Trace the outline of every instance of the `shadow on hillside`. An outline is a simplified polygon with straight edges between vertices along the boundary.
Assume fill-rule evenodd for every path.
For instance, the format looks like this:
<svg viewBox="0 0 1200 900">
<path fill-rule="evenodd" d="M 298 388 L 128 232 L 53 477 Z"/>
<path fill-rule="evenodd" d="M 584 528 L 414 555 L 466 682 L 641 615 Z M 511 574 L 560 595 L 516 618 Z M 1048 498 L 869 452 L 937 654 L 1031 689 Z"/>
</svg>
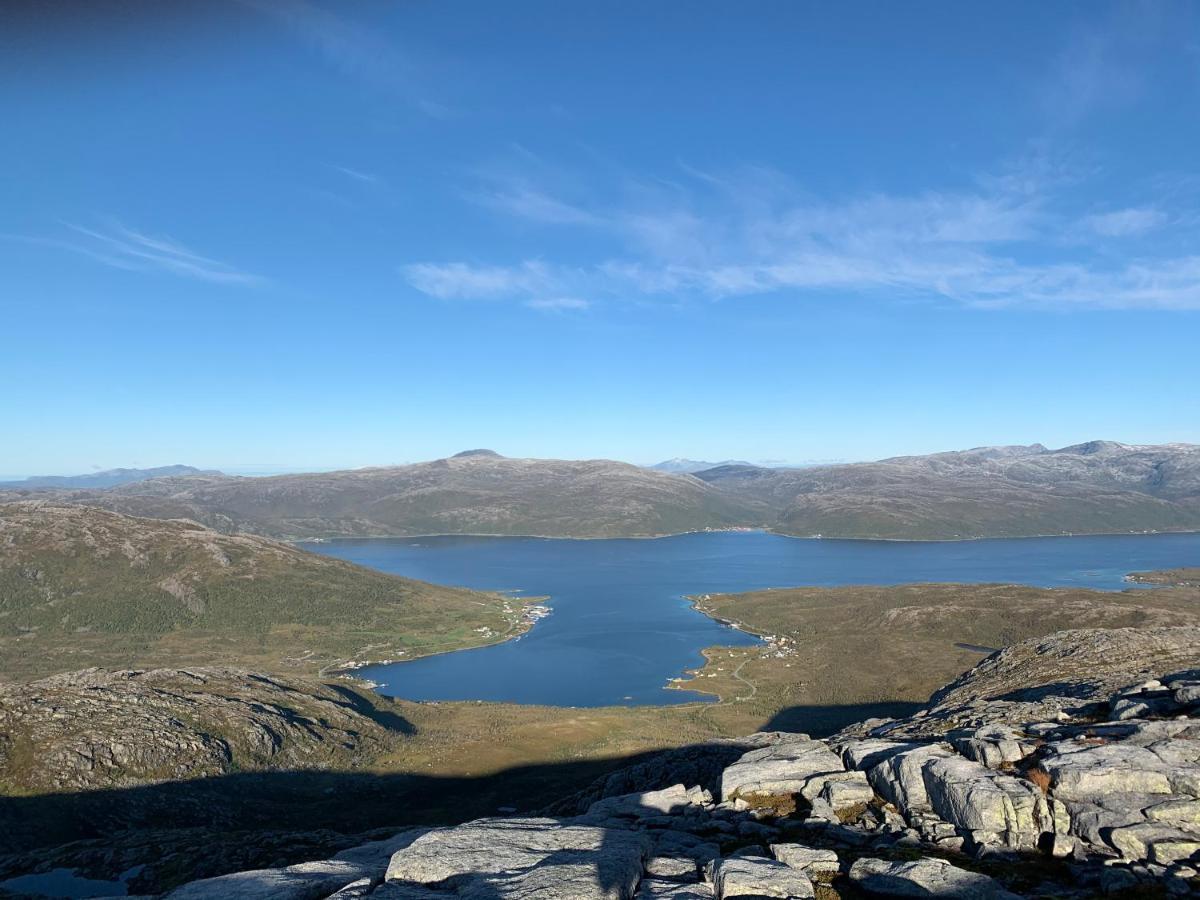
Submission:
<svg viewBox="0 0 1200 900">
<path fill-rule="evenodd" d="M 764 731 L 804 732 L 815 738 L 827 737 L 853 724 L 872 718 L 898 718 L 908 716 L 921 708 L 926 704 L 901 701 L 885 701 L 881 702 L 825 706 L 799 705 L 780 710 L 762 727 Z"/>
<path fill-rule="evenodd" d="M 95 878 L 107 878 L 140 865 L 147 867 L 130 885 L 131 892 L 156 891 L 184 881 L 254 868 L 275 867 L 328 856 L 340 849 L 383 836 L 377 830 L 424 824 L 452 824 L 486 816 L 538 813 L 559 816 L 581 815 L 597 799 L 682 784 L 702 786 L 718 794 L 721 771 L 749 748 L 736 740 L 707 743 L 617 757 L 522 766 L 489 775 L 452 777 L 419 774 L 300 770 L 232 773 L 216 777 L 69 793 L 0 797 L 0 880 L 31 871 L 79 867 Z M 866 717 L 910 713 L 917 704 L 883 703 L 827 707 L 795 707 L 776 714 L 761 730 L 804 731 L 817 737 Z"/>
<path fill-rule="evenodd" d="M 356 712 L 370 719 L 382 727 L 394 733 L 409 735 L 416 734 L 416 728 L 405 718 L 389 710 L 381 710 L 368 701 L 363 695 L 344 685 L 329 682 L 326 686 L 341 696 L 347 705 Z"/>
</svg>

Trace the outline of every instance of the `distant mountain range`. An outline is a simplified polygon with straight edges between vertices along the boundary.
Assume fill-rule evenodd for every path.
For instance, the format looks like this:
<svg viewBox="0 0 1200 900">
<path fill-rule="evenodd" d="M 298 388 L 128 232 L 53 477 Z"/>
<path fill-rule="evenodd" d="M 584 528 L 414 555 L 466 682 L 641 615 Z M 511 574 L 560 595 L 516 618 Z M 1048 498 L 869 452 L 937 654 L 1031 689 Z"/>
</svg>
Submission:
<svg viewBox="0 0 1200 900">
<path fill-rule="evenodd" d="M 770 528 L 787 534 L 902 539 L 934 539 L 1200 529 L 1200 445 L 1131 446 L 1109 441 L 1095 441 L 1053 450 L 1040 445 L 989 447 L 863 463 L 795 469 L 725 466 L 699 472 L 696 477 L 764 511 Z"/>
<path fill-rule="evenodd" d="M 136 468 L 120 468 L 73 476 L 36 476 L 14 481 L 0 481 L 0 489 L 105 489 L 161 477 L 196 475 L 220 475 L 216 470 L 202 470 L 186 465 L 172 465 L 162 467 L 142 469 Z"/>
<path fill-rule="evenodd" d="M 267 536 L 293 538 L 460 533 L 596 537 L 663 534 L 754 523 L 740 499 L 690 476 L 678 476 L 607 460 L 578 461 L 511 459 L 478 449 L 446 459 L 409 465 L 307 474 L 249 478 L 221 475 L 160 478 L 103 490 L 59 491 L 55 498 L 140 516 L 192 519 L 225 532 L 244 531 Z"/>
<path fill-rule="evenodd" d="M 132 515 L 191 518 L 224 532 L 243 531 L 283 538 L 461 533 L 571 537 L 639 536 L 747 526 L 804 536 L 910 539 L 944 539 L 1074 533 L 1200 530 L 1200 445 L 1135 446 L 1099 441 L 1052 450 L 1040 445 L 991 447 L 862 463 L 774 469 L 736 461 L 682 474 L 606 460 L 569 461 L 505 458 L 489 450 L 472 450 L 448 459 L 402 466 L 254 478 L 197 474 L 140 481 L 106 489 L 56 490 L 55 500 L 103 507 Z M 10 500 L 29 495 L 27 491 L 9 491 Z"/>
<path fill-rule="evenodd" d="M 720 462 L 711 462 L 701 461 L 684 458 L 673 458 L 647 467 L 654 470 L 678 474 L 689 474 L 721 466 L 734 465 L 749 466 L 753 464 L 744 461 L 734 460 L 727 460 Z"/>
</svg>

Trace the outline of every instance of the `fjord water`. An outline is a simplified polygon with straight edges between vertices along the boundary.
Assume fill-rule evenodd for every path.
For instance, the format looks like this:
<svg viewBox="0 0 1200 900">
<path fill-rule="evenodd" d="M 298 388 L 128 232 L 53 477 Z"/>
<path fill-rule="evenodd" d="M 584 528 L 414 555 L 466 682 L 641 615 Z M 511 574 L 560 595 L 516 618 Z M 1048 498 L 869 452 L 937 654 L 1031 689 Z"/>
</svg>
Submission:
<svg viewBox="0 0 1200 900">
<path fill-rule="evenodd" d="M 521 638 L 496 645 L 360 670 L 384 694 L 418 700 L 481 700 L 571 706 L 680 703 L 714 699 L 701 693 L 665 689 L 667 680 L 703 663 L 702 647 L 752 644 L 756 638 L 710 619 L 692 608 L 685 596 L 800 585 L 896 584 L 910 582 L 1009 582 L 1048 587 L 1079 586 L 1112 591 L 1130 587 L 1122 578 L 1129 572 L 1197 564 L 1200 559 L 1200 534 L 1059 537 L 932 543 L 789 538 L 762 532 L 711 532 L 652 539 L 583 540 L 459 537 L 345 540 L 305 545 L 308 549 L 395 574 L 448 585 L 548 596 L 553 613 Z"/>
</svg>

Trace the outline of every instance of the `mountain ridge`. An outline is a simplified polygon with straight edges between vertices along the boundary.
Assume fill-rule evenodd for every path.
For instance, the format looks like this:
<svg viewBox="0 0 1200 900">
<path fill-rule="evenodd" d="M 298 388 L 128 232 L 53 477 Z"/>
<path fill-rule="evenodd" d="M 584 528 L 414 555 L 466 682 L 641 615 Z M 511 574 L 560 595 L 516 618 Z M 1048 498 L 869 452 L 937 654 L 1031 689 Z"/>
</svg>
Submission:
<svg viewBox="0 0 1200 900">
<path fill-rule="evenodd" d="M 109 488 L 156 478 L 198 475 L 222 475 L 218 470 L 204 470 L 187 465 L 177 464 L 151 468 L 116 468 L 87 474 L 62 476 L 53 475 L 33 476 L 24 479 L 0 481 L 0 489 L 32 489 Z"/>
<path fill-rule="evenodd" d="M 56 502 L 86 504 L 142 517 L 189 518 L 225 532 L 243 531 L 284 539 L 452 534 L 589 538 L 651 536 L 736 527 L 756 527 L 794 536 L 924 540 L 1200 530 L 1200 444 L 1129 445 L 1108 441 L 1092 441 L 1052 450 L 1040 444 L 987 447 L 865 462 L 777 469 L 736 462 L 690 473 L 665 472 L 610 460 L 558 460 L 503 457 L 490 450 L 472 450 L 444 459 L 405 465 L 258 477 L 201 474 L 153 479 L 104 489 L 52 490 Z M 19 499 L 33 492 L 8 490 L 0 498 Z"/>
</svg>

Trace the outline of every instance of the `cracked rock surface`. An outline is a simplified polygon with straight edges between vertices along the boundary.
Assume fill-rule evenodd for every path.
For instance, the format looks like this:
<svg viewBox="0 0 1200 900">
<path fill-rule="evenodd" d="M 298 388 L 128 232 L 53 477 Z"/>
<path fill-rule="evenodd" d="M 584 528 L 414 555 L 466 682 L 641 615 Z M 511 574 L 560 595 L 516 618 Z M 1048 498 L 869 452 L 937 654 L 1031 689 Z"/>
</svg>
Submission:
<svg viewBox="0 0 1200 900">
<path fill-rule="evenodd" d="M 1081 897 L 1141 889 L 1171 896 L 1200 895 L 1200 672 L 1200 644 L 1196 628 L 1064 632 L 1000 652 L 935 696 L 930 706 L 905 720 L 864 722 L 824 741 L 793 733 L 761 733 L 731 745 L 690 748 L 609 776 L 540 817 L 492 818 L 405 835 L 395 846 L 382 841 L 344 851 L 335 859 L 192 882 L 167 896 L 196 899 L 235 896 L 299 898 L 586 900 L 647 900 L 740 897 L 799 898 L 873 895 L 970 898 Z M 663 786 L 672 759 L 688 777 Z"/>
</svg>

